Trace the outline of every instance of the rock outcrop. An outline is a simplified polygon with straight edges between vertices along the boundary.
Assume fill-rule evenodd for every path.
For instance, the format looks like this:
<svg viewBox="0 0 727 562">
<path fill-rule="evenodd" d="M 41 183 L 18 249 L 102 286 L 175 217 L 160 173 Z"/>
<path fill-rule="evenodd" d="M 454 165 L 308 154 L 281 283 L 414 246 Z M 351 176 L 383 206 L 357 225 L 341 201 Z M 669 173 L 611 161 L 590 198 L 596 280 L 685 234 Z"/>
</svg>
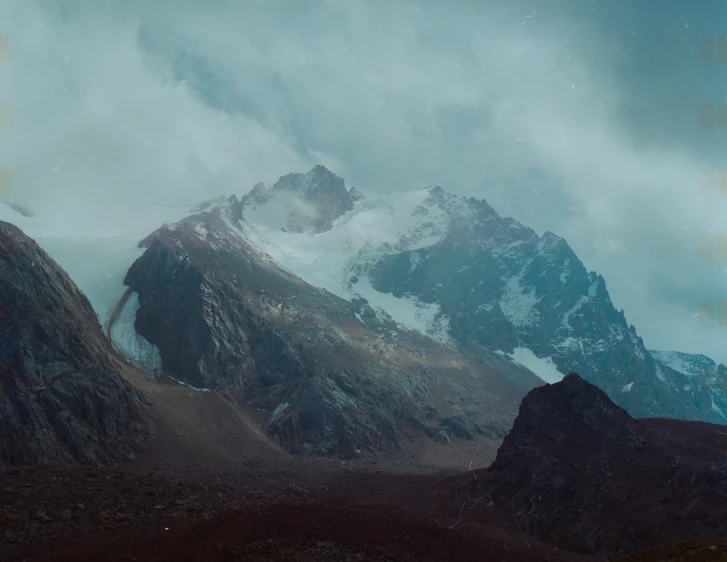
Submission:
<svg viewBox="0 0 727 562">
<path fill-rule="evenodd" d="M 718 426 L 704 423 L 670 420 L 636 420 L 611 401 L 603 391 L 572 373 L 558 383 L 533 389 L 523 400 L 512 429 L 505 439 L 491 468 L 492 498 L 508 507 L 523 528 L 542 540 L 573 551 L 607 557 L 654 546 L 664 541 L 727 535 L 727 520 L 724 509 L 727 504 L 727 437 Z"/>
<path fill-rule="evenodd" d="M 5 222 L 0 223 L 0 465 L 71 463 L 110 464 L 133 457 L 148 442 L 150 430 L 145 417 L 144 399 L 120 375 L 123 365 L 103 334 L 96 315 L 87 299 L 52 258 L 18 228 Z"/>
</svg>

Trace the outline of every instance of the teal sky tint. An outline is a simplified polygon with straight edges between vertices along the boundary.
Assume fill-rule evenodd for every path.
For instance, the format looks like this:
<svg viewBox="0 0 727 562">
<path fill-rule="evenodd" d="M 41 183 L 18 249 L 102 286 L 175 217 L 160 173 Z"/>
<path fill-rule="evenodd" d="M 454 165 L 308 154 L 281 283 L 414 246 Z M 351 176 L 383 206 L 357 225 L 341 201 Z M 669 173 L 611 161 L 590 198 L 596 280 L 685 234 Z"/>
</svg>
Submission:
<svg viewBox="0 0 727 562">
<path fill-rule="evenodd" d="M 595 76 L 591 86 L 596 97 L 600 86 L 615 85 L 622 97 L 618 105 L 620 124 L 640 146 L 672 145 L 682 150 L 693 151 L 715 163 L 727 162 L 725 134 L 716 130 L 706 132 L 698 123 L 698 106 L 702 102 L 727 103 L 727 73 L 720 63 L 705 63 L 700 60 L 699 38 L 727 33 L 719 23 L 727 20 L 727 4 L 717 0 L 663 3 L 658 0 L 525 0 L 505 3 L 511 13 L 537 14 L 521 25 L 533 28 L 533 34 L 538 34 L 541 27 L 568 27 L 578 38 L 574 43 L 590 61 Z M 316 125 L 301 117 L 306 108 L 295 96 L 292 80 L 276 67 L 259 67 L 243 79 L 233 82 L 204 55 L 155 42 L 154 33 L 164 35 L 163 22 L 157 21 L 157 26 L 141 27 L 139 36 L 141 45 L 148 50 L 166 53 L 177 79 L 187 81 L 210 106 L 227 112 L 251 115 L 271 126 L 280 120 L 302 149 L 328 152 L 345 162 L 355 181 L 375 187 L 386 179 L 376 176 L 364 154 L 366 148 L 326 133 L 324 123 Z M 435 118 L 456 145 L 457 131 L 465 135 L 478 126 L 487 129 L 487 100 L 483 98 L 481 107 L 446 106 L 437 108 Z M 465 48 L 468 40 L 460 36 L 459 20 L 454 16 L 450 22 L 433 21 L 430 28 L 418 31 L 427 45 L 451 51 L 453 43 Z M 314 4 L 297 4 L 285 27 L 297 33 L 302 26 L 312 35 L 326 32 L 326 20 L 320 18 Z M 456 160 L 443 155 L 434 161 L 429 160 L 427 176 L 434 183 L 451 184 L 451 169 L 458 167 Z M 469 2 L 467 9 L 474 17 L 486 20 L 489 12 L 502 7 L 502 2 Z M 275 43 L 276 30 L 260 26 L 250 39 L 261 47 L 263 52 Z M 353 38 L 347 49 L 366 52 Z M 423 1 L 417 10 L 423 14 L 434 5 Z M 465 3 L 451 3 L 450 8 L 456 15 L 456 5 Z M 335 74 L 335 67 L 326 71 Z"/>
<path fill-rule="evenodd" d="M 363 191 L 386 193 L 438 184 L 450 192 L 488 199 L 502 215 L 514 217 L 541 233 L 548 230 L 565 237 L 588 268 L 603 274 L 614 303 L 639 330 L 649 347 L 704 353 L 727 363 L 726 331 L 703 331 L 696 316 L 699 300 L 727 293 L 727 263 L 703 263 L 697 251 L 700 234 L 726 232 L 727 196 L 705 199 L 698 187 L 703 169 L 727 167 L 725 132 L 703 130 L 699 124 L 699 103 L 727 103 L 727 63 L 702 63 L 698 44 L 702 36 L 727 34 L 727 2 L 720 0 L 255 0 L 7 0 L 14 35 L 23 38 L 13 66 L 24 70 L 13 77 L 17 127 L 12 140 L 18 201 L 37 211 L 83 220 L 110 212 L 127 200 L 158 204 L 185 204 L 216 195 L 247 192 L 257 181 L 273 182 L 283 174 L 322 163 Z"/>
</svg>

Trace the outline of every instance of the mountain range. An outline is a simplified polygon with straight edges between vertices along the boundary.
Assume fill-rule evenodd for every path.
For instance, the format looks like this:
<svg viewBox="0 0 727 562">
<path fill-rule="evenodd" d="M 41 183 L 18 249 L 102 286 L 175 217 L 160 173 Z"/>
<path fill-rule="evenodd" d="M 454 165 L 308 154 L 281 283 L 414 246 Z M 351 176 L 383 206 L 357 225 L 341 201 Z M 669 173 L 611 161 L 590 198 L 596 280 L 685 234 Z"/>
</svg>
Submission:
<svg viewBox="0 0 727 562">
<path fill-rule="evenodd" d="M 278 281 L 286 279 L 351 309 L 360 327 L 396 348 L 405 332 L 422 334 L 448 350 L 491 359 L 493 352 L 522 374 L 529 371 L 545 382 L 554 382 L 572 370 L 602 389 L 634 417 L 661 417 L 727 423 L 727 369 L 701 355 L 647 350 L 633 325 L 628 324 L 624 313 L 612 305 L 603 276 L 588 271 L 564 239 L 548 231 L 542 235 L 510 218 L 503 218 L 484 200 L 454 196 L 437 187 L 368 198 L 321 165 L 304 174 L 287 174 L 269 189 L 261 183 L 243 197 L 206 202 L 189 218 L 164 230 L 166 243 L 186 248 L 192 239 L 246 249 L 246 264 L 256 260 Z M 272 279 L 259 285 L 274 288 Z M 220 218 L 209 228 L 213 216 Z"/>
<path fill-rule="evenodd" d="M 262 414 L 266 433 L 291 452 L 344 458 L 402 446 L 403 442 L 424 437 L 444 446 L 454 440 L 488 443 L 490 453 L 509 430 L 521 398 L 535 386 L 559 381 L 571 370 L 597 386 L 633 416 L 727 423 L 727 369 L 700 355 L 647 350 L 633 325 L 612 304 L 603 277 L 587 270 L 565 240 L 550 232 L 541 235 L 511 218 L 502 218 L 486 201 L 454 196 L 437 187 L 369 197 L 324 167 L 318 165 L 308 172 L 284 175 L 270 189 L 260 182 L 245 196 L 213 199 L 178 214 L 176 219 L 147 234 L 137 249 L 125 249 L 119 262 L 124 284 L 110 285 L 93 304 L 114 347 L 152 379 L 167 376 L 198 391 L 215 391 L 235 403 L 247 403 Z M 85 279 L 69 274 L 82 287 L 89 280 Z"/>
</svg>

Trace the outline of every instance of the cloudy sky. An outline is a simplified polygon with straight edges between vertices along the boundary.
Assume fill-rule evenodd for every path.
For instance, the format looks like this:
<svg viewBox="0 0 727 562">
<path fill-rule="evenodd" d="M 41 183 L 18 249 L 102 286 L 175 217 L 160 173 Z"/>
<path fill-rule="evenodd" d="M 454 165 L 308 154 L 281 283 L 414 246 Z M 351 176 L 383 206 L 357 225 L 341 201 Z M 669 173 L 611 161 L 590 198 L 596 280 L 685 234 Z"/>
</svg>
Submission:
<svg viewBox="0 0 727 562">
<path fill-rule="evenodd" d="M 718 114 L 727 104 L 727 64 L 700 60 L 700 38 L 725 32 L 727 5 L 723 0 L 450 0 L 6 0 L 0 8 L 0 31 L 13 35 L 13 60 L 0 67 L 0 92 L 7 92 L 15 110 L 13 131 L 0 134 L 0 153 L 14 173 L 12 200 L 32 209 L 37 218 L 88 231 L 122 229 L 141 208 L 189 204 L 218 194 L 245 193 L 259 180 L 273 182 L 281 175 L 323 163 L 363 190 L 385 193 L 437 184 L 452 192 L 486 199 L 502 214 L 517 218 L 540 233 L 549 230 L 565 237 L 589 269 L 603 274 L 613 300 L 651 348 L 701 352 L 727 363 L 727 329 L 700 324 L 700 302 L 727 299 L 727 261 L 709 262 L 699 255 L 700 236 L 727 234 L 727 195 L 702 193 L 699 182 L 704 169 L 727 167 L 725 134 L 700 127 L 699 104 L 713 103 Z"/>
</svg>

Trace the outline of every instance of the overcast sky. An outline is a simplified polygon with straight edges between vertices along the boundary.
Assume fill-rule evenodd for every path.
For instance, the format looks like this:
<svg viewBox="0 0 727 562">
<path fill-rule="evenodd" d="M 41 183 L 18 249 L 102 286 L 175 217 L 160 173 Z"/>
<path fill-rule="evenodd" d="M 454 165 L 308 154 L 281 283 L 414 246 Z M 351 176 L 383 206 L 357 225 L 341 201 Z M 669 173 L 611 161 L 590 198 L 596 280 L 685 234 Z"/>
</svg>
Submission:
<svg viewBox="0 0 727 562">
<path fill-rule="evenodd" d="M 725 32 L 727 5 L 723 0 L 678 1 L 650 0 L 244 0 L 5 0 L 0 8 L 0 30 L 14 36 L 13 61 L 0 69 L 0 87 L 15 107 L 14 131 L 0 135 L 0 151 L 14 173 L 13 200 L 27 204 L 40 219 L 62 221 L 70 228 L 121 229 L 139 206 L 187 204 L 216 195 L 247 192 L 257 181 L 273 182 L 281 175 L 323 163 L 360 189 L 385 193 L 437 184 L 452 192 L 487 199 L 501 214 L 515 217 L 540 233 L 548 229 L 566 238 L 588 268 L 603 274 L 616 308 L 622 308 L 650 348 L 700 352 L 727 363 L 727 328 L 703 328 L 697 315 L 701 299 L 727 299 L 727 261 L 704 262 L 698 250 L 700 235 L 726 233 L 727 195 L 706 196 L 699 189 L 702 169 L 727 165 L 725 135 L 699 127 L 699 103 L 727 104 L 727 63 L 700 61 L 699 37 Z"/>
</svg>

